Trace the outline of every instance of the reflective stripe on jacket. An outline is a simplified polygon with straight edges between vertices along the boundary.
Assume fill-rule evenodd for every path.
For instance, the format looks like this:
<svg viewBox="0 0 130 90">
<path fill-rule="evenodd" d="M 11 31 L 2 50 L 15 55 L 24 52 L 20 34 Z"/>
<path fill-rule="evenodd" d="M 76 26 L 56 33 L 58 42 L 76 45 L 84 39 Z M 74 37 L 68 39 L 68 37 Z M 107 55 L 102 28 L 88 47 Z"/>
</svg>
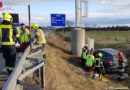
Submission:
<svg viewBox="0 0 130 90">
<path fill-rule="evenodd" d="M 29 42 L 29 30 L 27 29 L 25 29 L 24 33 L 23 32 L 20 28 L 18 31 L 19 35 L 21 33 L 23 33 L 23 35 L 20 36 L 21 40 L 21 43 L 28 42 Z"/>
<path fill-rule="evenodd" d="M 0 27 L 0 45 L 15 45 L 13 34 L 13 26 L 11 25 L 5 25 L 1 24 Z"/>
<path fill-rule="evenodd" d="M 95 58 L 95 67 L 101 67 L 102 63 L 100 58 Z"/>
<path fill-rule="evenodd" d="M 6 66 L 6 69 L 10 71 L 13 71 L 14 69 L 14 67 L 12 67 Z"/>
<path fill-rule="evenodd" d="M 83 51 L 82 54 L 82 58 L 85 59 L 87 58 L 87 51 Z"/>
<path fill-rule="evenodd" d="M 121 72 L 124 72 L 125 71 L 125 67 L 126 65 L 124 61 L 124 59 L 119 59 L 118 62 L 119 66 L 118 70 Z"/>
<path fill-rule="evenodd" d="M 87 54 L 87 57 L 86 60 L 87 58 L 86 62 L 86 66 L 92 66 L 94 61 L 94 56 L 89 54 L 88 56 Z"/>
</svg>

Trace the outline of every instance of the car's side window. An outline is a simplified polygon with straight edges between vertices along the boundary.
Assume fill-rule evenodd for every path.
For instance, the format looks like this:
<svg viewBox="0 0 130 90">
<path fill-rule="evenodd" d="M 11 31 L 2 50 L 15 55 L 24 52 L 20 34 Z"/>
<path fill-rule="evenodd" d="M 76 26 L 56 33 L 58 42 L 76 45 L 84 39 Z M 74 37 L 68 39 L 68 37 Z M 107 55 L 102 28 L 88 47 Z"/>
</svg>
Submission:
<svg viewBox="0 0 130 90">
<path fill-rule="evenodd" d="M 103 55 L 103 59 L 106 59 L 108 57 L 104 56 Z"/>
</svg>

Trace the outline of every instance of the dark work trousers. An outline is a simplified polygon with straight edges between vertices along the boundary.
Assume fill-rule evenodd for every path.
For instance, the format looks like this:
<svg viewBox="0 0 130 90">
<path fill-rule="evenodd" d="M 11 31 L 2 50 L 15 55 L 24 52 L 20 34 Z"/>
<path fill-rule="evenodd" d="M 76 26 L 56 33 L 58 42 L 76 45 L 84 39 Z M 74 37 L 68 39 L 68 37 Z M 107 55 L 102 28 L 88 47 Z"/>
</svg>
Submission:
<svg viewBox="0 0 130 90">
<path fill-rule="evenodd" d="M 10 67 L 14 68 L 16 60 L 16 49 L 15 45 L 2 45 L 1 48 L 2 48 L 3 58 L 5 59 L 5 63 L 6 67 Z M 11 73 L 13 71 L 11 70 L 6 70 Z"/>
<path fill-rule="evenodd" d="M 86 59 L 83 59 L 81 56 L 81 66 L 85 67 L 83 66 L 85 66 Z"/>
<path fill-rule="evenodd" d="M 119 69 L 118 74 L 119 75 L 117 79 L 119 80 L 123 80 L 124 79 L 124 75 L 122 74 L 124 74 L 125 67 L 120 68 L 123 69 L 124 69 L 123 71 Z"/>
<path fill-rule="evenodd" d="M 123 71 L 118 71 L 119 78 L 122 78 L 124 73 Z"/>
<path fill-rule="evenodd" d="M 83 59 L 81 56 L 81 65 L 83 68 L 83 69 L 87 70 L 86 64 L 84 63 L 86 63 L 86 59 Z"/>
<path fill-rule="evenodd" d="M 94 73 L 98 73 L 98 74 L 102 73 L 102 71 L 101 67 L 95 67 L 95 69 Z"/>
<path fill-rule="evenodd" d="M 44 52 L 45 44 L 42 44 L 41 50 L 42 48 L 42 54 Z"/>
<path fill-rule="evenodd" d="M 100 74 L 99 75 L 99 79 L 102 79 L 102 71 L 101 67 L 95 67 L 93 78 L 94 78 L 96 73 Z"/>
<path fill-rule="evenodd" d="M 41 48 L 43 57 L 43 59 L 47 57 L 46 54 L 45 50 L 44 49 L 46 44 L 42 44 Z"/>
</svg>

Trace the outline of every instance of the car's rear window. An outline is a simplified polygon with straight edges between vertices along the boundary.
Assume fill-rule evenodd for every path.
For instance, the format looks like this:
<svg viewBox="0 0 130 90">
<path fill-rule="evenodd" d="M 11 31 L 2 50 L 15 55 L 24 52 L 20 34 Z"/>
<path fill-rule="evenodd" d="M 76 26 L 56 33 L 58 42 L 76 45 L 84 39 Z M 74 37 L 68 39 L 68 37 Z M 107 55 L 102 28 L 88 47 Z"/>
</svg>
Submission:
<svg viewBox="0 0 130 90">
<path fill-rule="evenodd" d="M 118 61 L 118 57 L 119 58 L 117 55 L 113 55 L 113 57 L 114 61 Z"/>
</svg>

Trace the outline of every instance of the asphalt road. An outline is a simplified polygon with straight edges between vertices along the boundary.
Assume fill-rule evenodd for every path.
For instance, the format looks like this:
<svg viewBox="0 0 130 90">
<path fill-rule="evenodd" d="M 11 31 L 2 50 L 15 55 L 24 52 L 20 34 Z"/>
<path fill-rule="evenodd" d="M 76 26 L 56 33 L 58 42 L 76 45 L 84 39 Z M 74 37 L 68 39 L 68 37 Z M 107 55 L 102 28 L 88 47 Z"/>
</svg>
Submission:
<svg viewBox="0 0 130 90">
<path fill-rule="evenodd" d="M 1 51 L 0 53 L 0 74 L 5 68 L 5 59 L 4 61 Z M 21 55 L 21 53 L 17 52 L 17 57 L 20 57 Z"/>
<path fill-rule="evenodd" d="M 5 67 L 5 60 L 3 58 L 2 53 L 0 53 L 0 74 L 2 72 Z"/>
</svg>

